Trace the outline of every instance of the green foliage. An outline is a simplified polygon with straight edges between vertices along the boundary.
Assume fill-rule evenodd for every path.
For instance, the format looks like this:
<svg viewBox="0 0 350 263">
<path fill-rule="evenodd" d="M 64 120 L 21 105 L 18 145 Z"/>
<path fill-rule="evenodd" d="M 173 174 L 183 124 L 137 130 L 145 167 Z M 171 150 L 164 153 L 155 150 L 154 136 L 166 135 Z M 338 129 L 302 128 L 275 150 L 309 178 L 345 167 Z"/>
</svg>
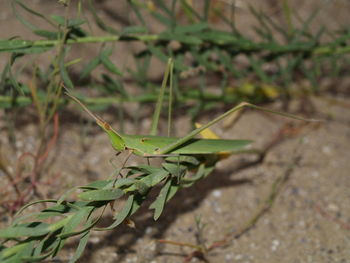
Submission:
<svg viewBox="0 0 350 263">
<path fill-rule="evenodd" d="M 348 67 L 349 40 L 350 36 L 348 29 L 330 32 L 321 24 L 317 33 L 311 33 L 311 24 L 317 15 L 317 10 L 304 20 L 290 9 L 287 1 L 283 1 L 282 7 L 288 29 L 267 15 L 251 6 L 250 11 L 256 18 L 259 24 L 254 29 L 258 38 L 253 39 L 245 35 L 236 28 L 234 21 L 226 17 L 224 10 L 217 7 L 215 1 L 205 1 L 202 10 L 195 10 L 191 4 L 184 0 L 173 1 L 170 7 L 160 0 L 154 3 L 139 1 L 126 1 L 135 14 L 140 24 L 128 26 L 120 29 L 107 24 L 100 19 L 91 0 L 85 5 L 79 1 L 78 10 L 85 8 L 91 12 L 97 25 L 109 35 L 95 37 L 86 28 L 88 21 L 80 17 L 80 11 L 75 19 L 56 15 L 42 15 L 19 0 L 15 0 L 12 5 L 16 17 L 36 35 L 44 39 L 35 40 L 13 39 L 0 41 L 0 52 L 9 52 L 22 56 L 27 54 L 47 52 L 62 44 L 62 51 L 58 61 L 60 75 L 67 87 L 71 88 L 93 76 L 93 70 L 100 66 L 106 68 L 110 75 L 103 73 L 99 79 L 95 81 L 102 96 L 113 96 L 116 100 L 124 102 L 134 101 L 143 102 L 154 101 L 157 96 L 156 83 L 147 80 L 148 70 L 153 67 L 148 63 L 152 56 L 166 63 L 168 57 L 173 57 L 175 72 L 174 81 L 175 101 L 180 102 L 199 100 L 203 103 L 214 101 L 228 103 L 236 103 L 243 99 L 256 103 L 273 99 L 277 96 L 290 96 L 288 88 L 292 82 L 303 77 L 309 80 L 315 91 L 319 90 L 317 81 L 327 69 L 339 68 L 333 71 L 333 77 L 338 77 L 342 68 Z M 120 41 L 127 42 L 136 41 L 144 44 L 145 48 L 134 55 L 137 69 L 127 69 L 139 86 L 142 96 L 138 97 L 131 96 L 122 86 L 122 79 L 127 77 L 127 73 L 118 68 L 111 59 L 113 48 Z M 69 56 L 69 46 L 102 42 L 99 54 L 86 63 L 79 75 L 80 81 L 70 79 L 69 72 L 64 58 Z M 213 93 L 204 89 L 196 93 L 191 86 L 181 85 L 182 79 L 197 75 L 204 76 L 210 72 L 221 76 L 220 93 Z M 255 87 L 262 87 L 266 84 L 272 85 L 277 92 L 271 97 L 267 91 L 242 97 L 239 91 L 239 83 L 245 82 L 248 78 Z M 219 30 L 211 21 L 209 12 L 213 12 L 228 26 L 228 30 Z M 41 19 L 43 23 L 37 26 L 23 18 L 22 11 Z M 150 34 L 150 25 L 155 21 L 163 26 L 163 30 L 158 33 Z M 112 101 L 102 98 L 96 98 L 90 102 L 96 104 L 110 105 Z M 232 77 L 238 80 L 238 87 L 232 85 L 227 80 Z M 14 87 L 15 77 L 5 75 Z M 29 101 L 21 96 L 16 96 L 15 101 Z M 21 84 L 15 85 L 25 95 Z M 65 8 L 74 3 L 66 0 Z M 242 56 L 249 62 L 241 64 Z M 295 24 L 296 20 L 302 24 L 299 28 Z M 51 30 L 44 29 L 42 25 L 47 25 Z M 0 106 L 5 107 L 9 105 L 4 102 Z M 327 37 L 331 36 L 331 41 L 326 41 Z M 4 96 L 3 100 L 11 101 Z M 179 18 L 180 11 L 183 16 Z"/>
<path fill-rule="evenodd" d="M 205 165 L 205 160 L 192 157 L 178 157 L 176 164 L 172 158 L 163 163 L 163 167 L 158 167 L 142 165 L 135 167 L 127 167 L 127 174 L 125 178 L 95 181 L 85 186 L 77 187 L 77 190 L 82 190 L 76 201 L 68 201 L 68 196 L 74 192 L 70 191 L 58 200 L 41 200 L 52 204 L 45 209 L 29 216 L 18 217 L 12 225 L 0 231 L 0 238 L 4 239 L 3 245 L 0 250 L 0 262 L 18 262 L 42 260 L 56 255 L 68 239 L 74 236 L 80 236 L 79 244 L 74 256 L 70 262 L 74 262 L 78 259 L 85 247 L 92 231 L 99 231 L 113 229 L 122 223 L 137 211 L 152 189 L 156 189 L 161 186 L 158 196 L 149 208 L 154 210 L 154 219 L 157 220 L 164 210 L 166 204 L 176 193 L 179 189 L 186 187 L 208 175 L 214 169 L 215 161 Z M 120 211 L 116 211 L 110 226 L 100 229 L 97 225 L 111 201 L 121 202 L 120 199 L 124 196 L 128 197 Z M 35 202 L 23 208 L 18 214 L 22 213 L 27 208 L 39 202 Z M 6 243 L 12 244 L 7 248 Z"/>
</svg>

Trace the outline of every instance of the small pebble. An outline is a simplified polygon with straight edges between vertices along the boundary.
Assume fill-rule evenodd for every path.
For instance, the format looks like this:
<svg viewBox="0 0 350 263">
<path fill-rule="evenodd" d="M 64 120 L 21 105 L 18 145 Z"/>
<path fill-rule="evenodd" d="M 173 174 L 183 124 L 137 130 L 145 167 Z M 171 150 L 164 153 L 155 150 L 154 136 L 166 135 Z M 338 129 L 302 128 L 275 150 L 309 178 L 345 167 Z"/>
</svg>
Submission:
<svg viewBox="0 0 350 263">
<path fill-rule="evenodd" d="M 157 247 L 157 243 L 153 240 L 147 244 L 147 248 L 151 251 L 156 251 Z"/>
<path fill-rule="evenodd" d="M 100 238 L 98 237 L 91 237 L 89 240 L 90 243 L 95 244 L 99 243 L 100 242 Z"/>
<path fill-rule="evenodd" d="M 126 259 L 126 262 L 130 263 L 137 262 L 137 260 L 138 260 L 136 256 L 129 258 Z"/>
<path fill-rule="evenodd" d="M 214 206 L 214 209 L 215 213 L 221 214 L 222 212 L 222 210 L 220 206 Z"/>
<path fill-rule="evenodd" d="M 322 151 L 323 153 L 328 155 L 331 154 L 332 151 L 330 147 L 328 146 L 324 146 L 323 148 L 322 146 Z"/>
<path fill-rule="evenodd" d="M 313 171 L 311 174 L 311 176 L 315 178 L 319 177 L 319 172 L 317 171 Z"/>
<path fill-rule="evenodd" d="M 330 212 L 335 212 L 336 213 L 340 211 L 338 210 L 340 210 L 338 206 L 332 203 L 327 206 L 328 210 L 332 211 Z"/>
<path fill-rule="evenodd" d="M 232 262 L 232 260 L 234 256 L 234 254 L 232 253 L 228 254 L 225 255 L 225 260 L 228 262 Z"/>
<path fill-rule="evenodd" d="M 218 190 L 214 190 L 212 193 L 212 195 L 216 198 L 220 198 L 222 195 L 222 191 Z"/>
<path fill-rule="evenodd" d="M 153 232 L 154 228 L 153 230 L 153 227 L 147 227 L 145 231 L 146 234 L 149 235 Z"/>
<path fill-rule="evenodd" d="M 279 240 L 273 240 L 272 243 L 271 249 L 272 251 L 276 251 L 277 249 L 280 244 Z"/>
<path fill-rule="evenodd" d="M 16 147 L 18 148 L 22 148 L 24 144 L 23 141 L 19 140 L 17 140 L 16 143 Z"/>
</svg>

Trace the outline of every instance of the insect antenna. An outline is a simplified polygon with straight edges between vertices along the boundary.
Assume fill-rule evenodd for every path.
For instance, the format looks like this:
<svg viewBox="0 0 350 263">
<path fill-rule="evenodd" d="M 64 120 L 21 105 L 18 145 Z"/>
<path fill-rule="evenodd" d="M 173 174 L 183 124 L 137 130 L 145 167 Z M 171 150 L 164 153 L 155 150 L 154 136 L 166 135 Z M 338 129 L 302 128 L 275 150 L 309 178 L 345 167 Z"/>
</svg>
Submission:
<svg viewBox="0 0 350 263">
<path fill-rule="evenodd" d="M 98 125 L 102 125 L 105 124 L 105 120 L 104 122 L 103 119 L 98 116 L 90 111 L 80 100 L 71 94 L 66 90 L 65 94 L 71 98 L 83 108 L 84 110 L 85 111 L 96 121 Z"/>
</svg>

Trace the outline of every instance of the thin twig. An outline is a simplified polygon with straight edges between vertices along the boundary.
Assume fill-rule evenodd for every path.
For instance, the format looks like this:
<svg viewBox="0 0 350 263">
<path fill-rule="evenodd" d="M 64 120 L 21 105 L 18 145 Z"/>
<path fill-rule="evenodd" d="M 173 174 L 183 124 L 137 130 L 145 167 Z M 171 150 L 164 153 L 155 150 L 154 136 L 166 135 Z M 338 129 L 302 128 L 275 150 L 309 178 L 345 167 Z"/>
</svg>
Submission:
<svg viewBox="0 0 350 263">
<path fill-rule="evenodd" d="M 350 230 L 350 224 L 346 223 L 339 219 L 335 216 L 324 210 L 320 205 L 316 204 L 315 203 L 314 207 L 317 212 L 321 215 L 328 220 L 329 220 L 337 224 L 342 228 L 346 230 Z"/>
</svg>

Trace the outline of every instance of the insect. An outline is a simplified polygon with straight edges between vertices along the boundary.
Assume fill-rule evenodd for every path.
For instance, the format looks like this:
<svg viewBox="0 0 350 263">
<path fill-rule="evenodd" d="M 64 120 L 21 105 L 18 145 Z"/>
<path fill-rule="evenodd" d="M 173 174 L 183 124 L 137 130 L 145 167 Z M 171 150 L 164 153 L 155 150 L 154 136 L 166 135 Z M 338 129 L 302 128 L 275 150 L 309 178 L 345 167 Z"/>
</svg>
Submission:
<svg viewBox="0 0 350 263">
<path fill-rule="evenodd" d="M 249 140 L 239 140 L 217 139 L 201 139 L 193 138 L 199 133 L 233 113 L 246 107 L 254 108 L 259 110 L 276 114 L 291 118 L 305 121 L 306 119 L 289 114 L 272 110 L 245 102 L 243 102 L 206 124 L 194 130 L 182 138 L 145 135 L 132 135 L 120 134 L 116 131 L 106 122 L 96 115 L 91 112 L 79 99 L 67 92 L 66 94 L 79 104 L 96 122 L 107 134 L 114 149 L 119 152 L 127 150 L 138 156 L 149 157 L 169 155 L 188 155 L 211 154 L 222 152 L 233 152 L 242 150 L 246 146 L 252 142 Z"/>
<path fill-rule="evenodd" d="M 195 138 L 196 135 L 225 118 L 231 114 L 247 107 L 295 119 L 307 121 L 306 119 L 290 114 L 272 110 L 245 102 L 243 102 L 224 113 L 206 124 L 194 130 L 185 136 L 181 138 L 150 135 L 133 135 L 121 134 L 114 130 L 109 124 L 89 110 L 79 99 L 74 96 L 66 89 L 66 94 L 80 105 L 96 122 L 107 134 L 113 147 L 117 152 L 121 152 L 127 149 L 132 154 L 145 157 L 153 157 L 187 155 L 205 155 L 223 152 L 237 152 L 242 150 L 252 142 L 248 140 L 210 139 L 199 139 Z M 158 98 L 157 105 L 160 105 L 162 101 L 164 91 L 169 74 L 170 72 L 170 92 L 172 88 L 172 70 L 173 66 L 171 58 L 169 59 L 168 64 L 161 89 L 160 94 Z M 154 118 L 158 123 L 159 115 Z"/>
<path fill-rule="evenodd" d="M 187 155 L 210 154 L 222 152 L 234 152 L 240 150 L 252 142 L 249 140 L 238 140 L 216 139 L 200 139 L 194 138 L 195 135 L 222 119 L 227 115 L 251 104 L 241 104 L 205 125 L 193 131 L 184 137 L 180 138 L 172 137 L 145 135 L 131 135 L 121 134 L 116 131 L 106 122 L 96 115 L 91 112 L 79 99 L 67 92 L 65 93 L 79 104 L 96 122 L 107 134 L 114 149 L 119 152 L 126 150 L 130 150 L 135 155 L 146 157 L 151 157 L 169 155 Z"/>
</svg>

